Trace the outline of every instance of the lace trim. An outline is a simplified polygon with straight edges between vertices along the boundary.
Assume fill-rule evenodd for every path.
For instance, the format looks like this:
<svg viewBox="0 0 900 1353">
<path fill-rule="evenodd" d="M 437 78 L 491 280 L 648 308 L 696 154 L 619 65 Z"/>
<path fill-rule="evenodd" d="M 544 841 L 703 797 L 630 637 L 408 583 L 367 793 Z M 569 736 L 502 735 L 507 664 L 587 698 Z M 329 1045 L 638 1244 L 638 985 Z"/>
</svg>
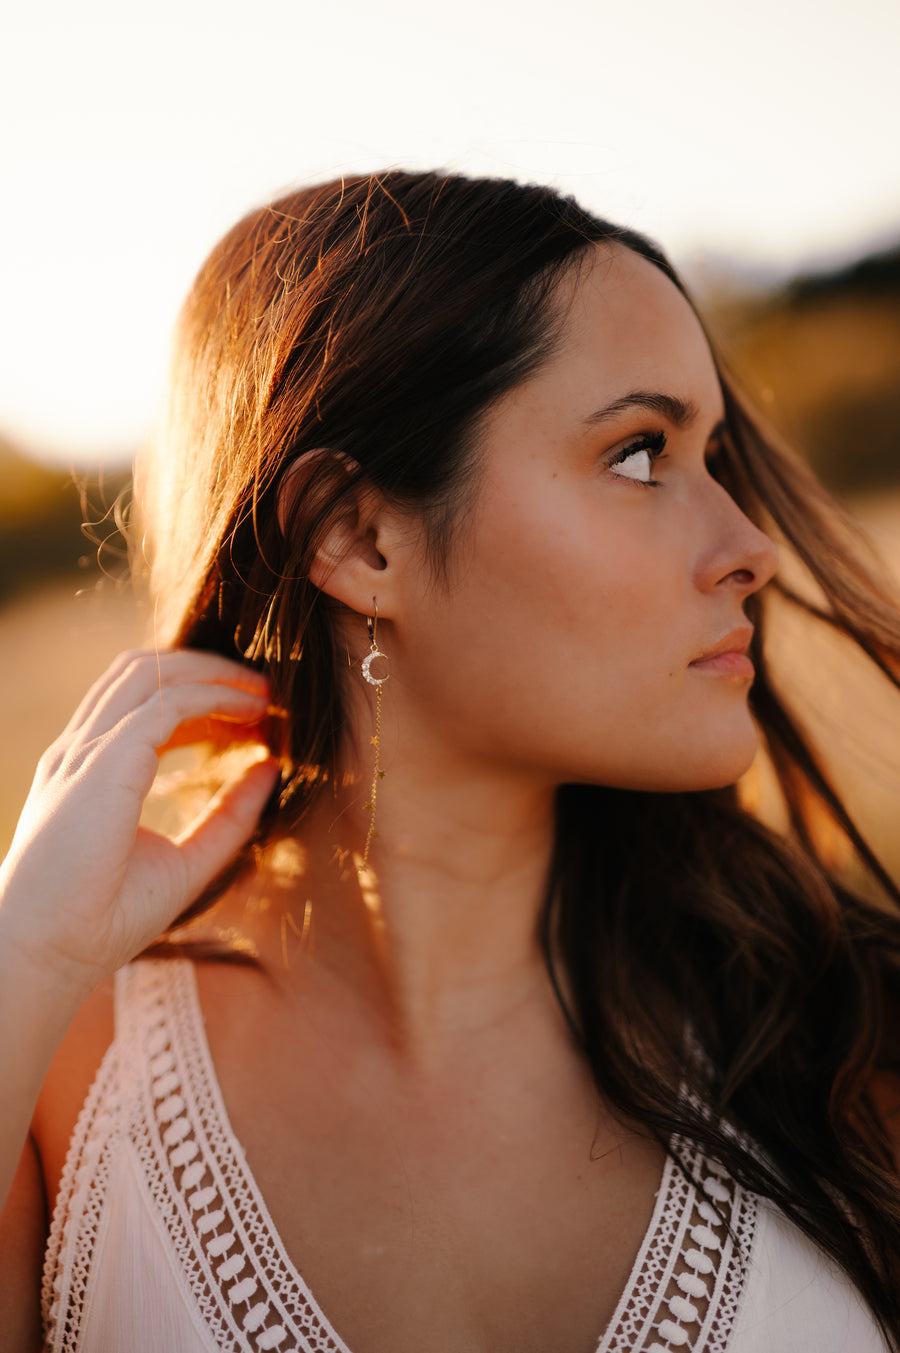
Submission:
<svg viewBox="0 0 900 1353">
<path fill-rule="evenodd" d="M 103 1061 L 73 1134 L 53 1219 L 44 1272 L 42 1302 L 48 1353 L 75 1353 L 89 1302 L 88 1284 L 114 1157 L 125 1139 L 136 1149 L 147 1186 L 201 1316 L 220 1349 L 233 1353 L 351 1353 L 328 1322 L 287 1255 L 230 1127 L 205 1039 L 193 968 L 189 961 L 138 962 L 117 975 L 116 1039 Z M 597 1353 L 724 1353 L 737 1311 L 756 1225 L 757 1201 L 692 1145 L 674 1141 L 678 1161 L 668 1158 L 650 1225 L 630 1277 Z"/>
<path fill-rule="evenodd" d="M 141 1062 L 149 1069 L 141 1087 L 143 1104 L 132 1137 L 156 1207 L 165 1219 L 168 1232 L 203 1318 L 220 1348 L 248 1353 L 266 1350 L 295 1353 L 350 1353 L 328 1323 L 302 1279 L 290 1263 L 228 1123 L 203 1035 L 191 964 L 170 962 L 136 965 L 128 975 L 128 1004 L 134 1004 L 143 1042 Z"/>
<path fill-rule="evenodd" d="M 43 1271 L 41 1303 L 46 1353 L 74 1353 L 87 1312 L 88 1282 L 108 1189 L 111 1165 L 123 1136 L 118 1051 L 115 1041 L 106 1054 L 78 1118 L 68 1150 L 52 1219 Z"/>
<path fill-rule="evenodd" d="M 699 1149 L 676 1138 L 671 1145 L 679 1160 L 668 1159 L 655 1212 L 631 1277 L 597 1353 L 725 1353 L 738 1308 L 756 1228 L 757 1198 L 743 1190 L 720 1165 L 706 1158 Z M 702 1191 L 692 1182 L 700 1179 Z"/>
</svg>

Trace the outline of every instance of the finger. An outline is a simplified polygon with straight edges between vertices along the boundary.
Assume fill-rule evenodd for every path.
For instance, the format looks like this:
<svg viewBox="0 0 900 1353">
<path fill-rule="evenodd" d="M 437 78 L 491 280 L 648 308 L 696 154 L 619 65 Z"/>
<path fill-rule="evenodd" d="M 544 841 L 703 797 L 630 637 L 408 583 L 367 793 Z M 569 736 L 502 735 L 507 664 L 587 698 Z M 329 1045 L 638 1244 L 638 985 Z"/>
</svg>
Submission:
<svg viewBox="0 0 900 1353">
<path fill-rule="evenodd" d="M 221 685 L 196 684 L 173 687 L 153 696 L 137 709 L 132 711 L 113 729 L 85 745 L 78 745 L 69 751 L 65 764 L 68 770 L 78 769 L 104 776 L 112 772 L 120 783 L 132 786 L 137 793 L 146 794 L 158 770 L 160 750 L 172 746 L 176 731 L 183 724 L 189 725 L 214 719 L 231 719 L 235 728 L 245 728 L 254 724 L 261 726 L 267 710 L 267 698 Z"/>
<path fill-rule="evenodd" d="M 216 876 L 252 834 L 262 809 L 277 781 L 280 763 L 274 758 L 267 758 L 251 765 L 240 779 L 225 786 L 215 795 L 198 819 L 176 839 L 185 873 L 185 893 L 183 904 L 188 905 Z"/>
<path fill-rule="evenodd" d="M 91 685 L 67 723 L 63 736 L 69 735 L 82 726 L 113 684 L 118 681 L 125 671 L 142 653 L 138 650 L 128 650 L 119 654 L 99 678 Z"/>
<path fill-rule="evenodd" d="M 210 716 L 184 722 L 177 727 L 166 743 L 157 749 L 159 756 L 182 747 L 207 744 L 217 751 L 222 751 L 234 745 L 255 742 L 268 747 L 272 747 L 271 732 L 271 710 L 251 720 L 238 716 Z"/>
<path fill-rule="evenodd" d="M 132 654 L 131 658 L 93 702 L 93 706 L 82 714 L 77 734 L 81 739 L 89 739 L 103 735 L 133 711 L 155 696 L 161 705 L 165 702 L 167 691 L 185 684 L 207 683 L 211 687 L 225 687 L 258 695 L 267 694 L 269 687 L 267 677 L 249 668 L 216 655 L 195 652 L 191 650 L 179 650 L 164 654 L 144 653 Z"/>
<path fill-rule="evenodd" d="M 225 685 L 258 692 L 268 690 L 268 681 L 263 674 L 215 653 L 204 653 L 188 647 L 158 652 L 148 648 L 122 653 L 88 692 L 66 727 L 66 736 L 94 737 L 111 728 L 128 713 L 147 700 L 154 692 L 186 682 L 206 681 L 214 685 Z"/>
<path fill-rule="evenodd" d="M 168 746 L 179 724 L 214 717 L 233 719 L 237 728 L 262 721 L 267 711 L 267 697 L 217 684 L 198 684 L 193 686 L 177 686 L 156 694 L 121 720 L 116 727 L 90 739 L 77 738 L 67 747 L 56 744 L 42 759 L 40 778 L 43 794 L 66 795 L 73 789 L 93 783 L 95 792 L 109 793 L 112 786 L 139 804 L 144 800 L 159 770 L 159 749 Z"/>
</svg>

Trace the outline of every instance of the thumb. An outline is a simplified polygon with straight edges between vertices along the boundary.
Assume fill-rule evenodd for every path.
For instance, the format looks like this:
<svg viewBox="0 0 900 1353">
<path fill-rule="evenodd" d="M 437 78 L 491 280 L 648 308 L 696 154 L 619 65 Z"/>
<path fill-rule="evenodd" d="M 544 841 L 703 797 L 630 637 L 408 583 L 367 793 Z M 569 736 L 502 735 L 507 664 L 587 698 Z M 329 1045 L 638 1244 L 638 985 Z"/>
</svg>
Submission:
<svg viewBox="0 0 900 1353">
<path fill-rule="evenodd" d="M 263 807 L 277 781 L 280 767 L 277 759 L 268 757 L 254 763 L 236 780 L 222 787 L 197 818 L 175 841 L 182 863 L 188 899 L 196 897 L 225 866 L 234 854 L 251 836 Z"/>
</svg>

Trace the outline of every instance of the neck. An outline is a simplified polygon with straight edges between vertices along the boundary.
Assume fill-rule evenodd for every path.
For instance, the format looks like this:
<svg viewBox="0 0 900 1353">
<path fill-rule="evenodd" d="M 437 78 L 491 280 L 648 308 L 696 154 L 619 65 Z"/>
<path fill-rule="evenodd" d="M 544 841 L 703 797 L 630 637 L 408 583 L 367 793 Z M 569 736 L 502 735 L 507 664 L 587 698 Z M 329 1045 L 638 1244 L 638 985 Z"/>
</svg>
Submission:
<svg viewBox="0 0 900 1353">
<path fill-rule="evenodd" d="M 284 968 L 291 984 L 324 981 L 398 1052 L 417 1061 L 438 1056 L 442 1047 L 499 1024 L 538 1002 L 543 1007 L 553 1000 L 538 940 L 538 919 L 544 899 L 553 835 L 553 793 L 547 786 L 525 786 L 498 775 L 443 763 L 440 775 L 420 776 L 409 760 L 402 769 L 392 767 L 377 799 L 377 828 L 366 868 L 360 868 L 368 820 L 359 786 L 368 784 L 365 772 L 353 777 L 351 787 L 324 793 L 302 832 L 302 865 L 293 878 L 279 878 L 278 851 L 274 852 L 269 878 L 289 908 L 290 935 L 298 958 Z"/>
</svg>

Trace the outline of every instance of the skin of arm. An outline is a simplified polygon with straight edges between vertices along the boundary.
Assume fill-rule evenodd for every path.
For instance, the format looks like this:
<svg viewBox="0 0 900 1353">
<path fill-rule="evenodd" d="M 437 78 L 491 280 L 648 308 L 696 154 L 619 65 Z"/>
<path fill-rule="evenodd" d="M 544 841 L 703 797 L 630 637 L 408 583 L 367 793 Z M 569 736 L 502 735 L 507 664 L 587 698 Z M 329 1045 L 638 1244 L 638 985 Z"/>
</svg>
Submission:
<svg viewBox="0 0 900 1353">
<path fill-rule="evenodd" d="M 0 1109 L 0 1197 L 5 1198 L 15 1179 L 18 1198 L 17 1207 L 22 1208 L 22 1153 L 42 1084 L 68 1028 L 88 993 L 66 988 L 55 982 L 51 972 L 38 970 L 19 957 L 11 944 L 4 944 L 3 912 L 0 908 L 0 1061 L 0 1082 L 3 1086 L 2 1105 Z M 39 1203 L 43 1212 L 43 1196 Z"/>
<path fill-rule="evenodd" d="M 47 1214 L 43 1177 L 36 1142 L 29 1136 L 22 1154 L 0 1221 L 0 1324 L 7 1353 L 38 1353 L 42 1346 L 40 1310 L 40 1293 L 43 1253 L 46 1240 Z"/>
</svg>

